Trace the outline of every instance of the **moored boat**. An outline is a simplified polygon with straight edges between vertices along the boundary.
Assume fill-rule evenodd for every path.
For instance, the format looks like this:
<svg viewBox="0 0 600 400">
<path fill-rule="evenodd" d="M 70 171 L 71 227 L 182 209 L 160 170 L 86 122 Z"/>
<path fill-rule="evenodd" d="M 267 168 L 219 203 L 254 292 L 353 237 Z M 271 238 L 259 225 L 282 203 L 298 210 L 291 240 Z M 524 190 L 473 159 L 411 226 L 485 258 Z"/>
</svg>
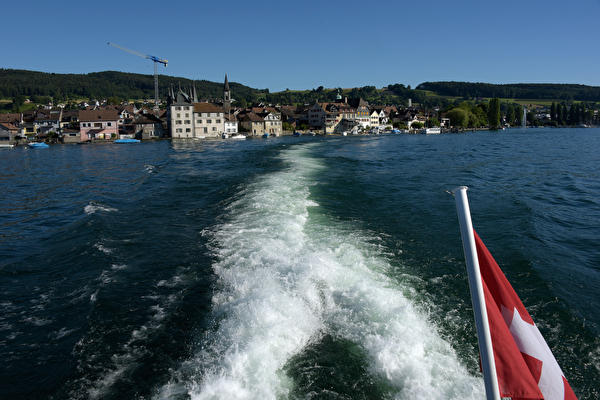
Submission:
<svg viewBox="0 0 600 400">
<path fill-rule="evenodd" d="M 245 140 L 247 137 L 244 135 L 240 134 L 236 134 L 231 137 L 232 139 Z"/>
<path fill-rule="evenodd" d="M 293 136 L 299 136 L 297 137 L 301 136 L 301 133 L 299 132 L 295 132 L 294 131 Z"/>
<path fill-rule="evenodd" d="M 421 129 L 420 133 L 423 134 L 440 134 L 441 132 L 441 128 L 439 127 L 432 127 L 430 128 L 425 128 Z"/>
<path fill-rule="evenodd" d="M 140 140 L 136 139 L 132 139 L 130 138 L 128 139 L 119 139 L 114 141 L 115 144 L 127 144 L 140 143 Z"/>
<path fill-rule="evenodd" d="M 0 144 L 0 148 L 12 148 L 15 146 L 12 144 Z"/>
<path fill-rule="evenodd" d="M 29 143 L 29 147 L 32 148 L 48 148 L 49 146 L 48 144 L 41 142 L 36 142 L 32 143 Z"/>
</svg>

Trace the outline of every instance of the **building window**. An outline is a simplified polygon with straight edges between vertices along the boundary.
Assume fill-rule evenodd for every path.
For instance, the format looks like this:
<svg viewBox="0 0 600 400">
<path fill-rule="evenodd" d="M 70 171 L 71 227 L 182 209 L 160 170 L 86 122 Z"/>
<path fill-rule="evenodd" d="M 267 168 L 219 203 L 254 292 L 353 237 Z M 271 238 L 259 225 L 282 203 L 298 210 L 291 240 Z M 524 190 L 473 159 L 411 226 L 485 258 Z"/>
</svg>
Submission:
<svg viewBox="0 0 600 400">
<path fill-rule="evenodd" d="M 218 118 L 216 121 L 217 124 L 220 124 L 221 122 L 220 118 L 219 120 Z"/>
<path fill-rule="evenodd" d="M 211 124 L 212 122 L 211 118 L 210 120 L 209 118 L 207 121 L 208 124 Z"/>
<path fill-rule="evenodd" d="M 186 132 L 191 132 L 191 128 L 186 128 Z"/>
</svg>

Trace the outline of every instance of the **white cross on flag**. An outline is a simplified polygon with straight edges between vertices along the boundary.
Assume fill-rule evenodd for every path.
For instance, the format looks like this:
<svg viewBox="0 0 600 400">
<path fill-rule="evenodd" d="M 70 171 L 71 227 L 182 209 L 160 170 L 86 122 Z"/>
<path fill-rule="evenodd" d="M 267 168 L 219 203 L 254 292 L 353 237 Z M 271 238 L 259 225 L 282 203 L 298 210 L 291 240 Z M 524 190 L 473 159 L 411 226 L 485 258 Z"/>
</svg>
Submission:
<svg viewBox="0 0 600 400">
<path fill-rule="evenodd" d="M 560 400 L 577 400 L 562 371 L 544 339 L 514 290 L 489 252 L 477 234 L 474 233 L 478 258 L 484 291 L 499 387 L 501 397 L 509 397 L 514 400 L 529 399 Z"/>
</svg>

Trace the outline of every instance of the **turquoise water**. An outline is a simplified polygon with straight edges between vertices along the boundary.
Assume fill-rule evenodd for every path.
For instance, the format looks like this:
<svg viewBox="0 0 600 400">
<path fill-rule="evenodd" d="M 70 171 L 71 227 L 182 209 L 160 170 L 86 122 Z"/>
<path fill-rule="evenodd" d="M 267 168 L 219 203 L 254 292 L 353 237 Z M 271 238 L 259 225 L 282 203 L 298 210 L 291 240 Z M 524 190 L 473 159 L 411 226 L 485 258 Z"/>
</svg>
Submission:
<svg viewBox="0 0 600 400">
<path fill-rule="evenodd" d="M 530 129 L 441 135 L 392 135 L 345 137 L 291 137 L 233 141 L 162 141 L 129 146 L 101 145 L 56 145 L 46 149 L 9 148 L 0 152 L 0 185 L 0 398 L 75 399 L 142 398 L 413 399 L 480 399 L 484 397 L 467 278 L 454 200 L 445 190 L 467 185 L 474 226 L 517 291 L 548 342 L 579 399 L 598 398 L 600 331 L 600 245 L 600 177 L 597 169 L 600 140 L 599 129 Z"/>
</svg>

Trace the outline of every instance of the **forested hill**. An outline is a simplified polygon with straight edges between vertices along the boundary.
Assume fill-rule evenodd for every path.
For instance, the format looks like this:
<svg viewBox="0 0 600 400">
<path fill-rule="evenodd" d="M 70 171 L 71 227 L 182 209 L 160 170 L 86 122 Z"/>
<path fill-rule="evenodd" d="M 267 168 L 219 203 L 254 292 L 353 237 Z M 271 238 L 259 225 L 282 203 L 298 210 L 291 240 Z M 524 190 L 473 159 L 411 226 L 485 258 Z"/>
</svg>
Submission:
<svg viewBox="0 0 600 400">
<path fill-rule="evenodd" d="M 0 99 L 14 99 L 19 96 L 34 97 L 52 97 L 55 102 L 62 102 L 78 99 L 102 99 L 112 97 L 123 99 L 154 99 L 154 75 L 148 75 L 110 71 L 82 74 L 61 74 L 9 69 L 0 69 Z M 196 86 L 198 98 L 221 98 L 223 94 L 223 82 L 193 81 L 189 79 L 159 75 L 159 92 L 162 98 L 165 98 L 171 86 L 176 92 L 180 86 L 186 90 L 192 85 Z M 268 90 L 258 90 L 233 82 L 229 82 L 230 89 L 238 96 L 250 98 L 260 93 L 268 92 Z"/>
<path fill-rule="evenodd" d="M 425 82 L 412 89 L 401 84 L 389 84 L 386 90 L 378 90 L 373 86 L 349 89 L 323 89 L 323 85 L 317 89 L 302 91 L 287 91 L 270 94 L 268 89 L 256 89 L 230 81 L 229 86 L 238 105 L 244 106 L 260 100 L 283 104 L 324 102 L 333 101 L 340 90 L 346 97 L 361 97 L 371 104 L 407 104 L 409 98 L 415 103 L 425 107 L 430 107 L 451 102 L 453 97 L 460 99 L 471 99 L 475 97 L 491 98 L 496 97 L 519 100 L 555 100 L 567 103 L 574 101 L 600 102 L 600 87 L 571 84 L 508 84 L 502 85 L 483 83 L 453 82 Z M 85 99 L 103 99 L 138 100 L 154 98 L 154 82 L 153 75 L 148 75 L 110 71 L 81 74 L 61 74 L 9 69 L 0 69 L 0 99 L 12 100 L 18 107 L 28 97 L 35 103 L 45 103 L 49 97 L 56 103 Z M 186 90 L 193 85 L 196 89 L 198 98 L 221 98 L 223 94 L 223 82 L 214 82 L 159 75 L 159 94 L 164 101 L 171 86 L 176 90 L 180 87 Z M 3 108 L 10 109 L 13 105 L 7 104 Z"/>
<path fill-rule="evenodd" d="M 470 98 L 477 97 L 492 97 L 522 99 L 540 99 L 572 101 L 574 100 L 595 102 L 600 101 L 600 87 L 575 84 L 506 84 L 500 85 L 496 84 L 480 83 L 456 82 L 451 81 L 449 82 L 426 82 L 418 85 L 417 90 L 425 90 L 434 92 L 439 95 L 446 96 Z"/>
</svg>

